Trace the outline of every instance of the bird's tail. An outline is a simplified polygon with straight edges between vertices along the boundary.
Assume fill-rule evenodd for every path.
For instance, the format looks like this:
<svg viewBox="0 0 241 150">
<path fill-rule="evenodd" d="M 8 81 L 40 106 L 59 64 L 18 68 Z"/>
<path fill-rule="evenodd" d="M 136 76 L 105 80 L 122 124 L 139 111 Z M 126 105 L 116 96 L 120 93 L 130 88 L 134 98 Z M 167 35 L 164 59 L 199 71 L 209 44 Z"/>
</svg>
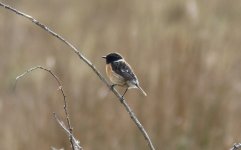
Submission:
<svg viewBox="0 0 241 150">
<path fill-rule="evenodd" d="M 138 85 L 137 84 L 137 88 L 146 96 L 147 96 L 146 92 Z"/>
</svg>

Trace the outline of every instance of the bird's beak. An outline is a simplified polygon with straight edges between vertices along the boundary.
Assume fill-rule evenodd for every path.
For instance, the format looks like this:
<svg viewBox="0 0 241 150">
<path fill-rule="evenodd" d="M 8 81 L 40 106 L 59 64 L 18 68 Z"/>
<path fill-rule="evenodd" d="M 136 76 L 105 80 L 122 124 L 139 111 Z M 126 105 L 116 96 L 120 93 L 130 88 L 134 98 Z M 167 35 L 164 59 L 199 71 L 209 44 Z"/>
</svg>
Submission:
<svg viewBox="0 0 241 150">
<path fill-rule="evenodd" d="M 106 59 L 106 56 L 102 56 L 102 58 Z"/>
</svg>

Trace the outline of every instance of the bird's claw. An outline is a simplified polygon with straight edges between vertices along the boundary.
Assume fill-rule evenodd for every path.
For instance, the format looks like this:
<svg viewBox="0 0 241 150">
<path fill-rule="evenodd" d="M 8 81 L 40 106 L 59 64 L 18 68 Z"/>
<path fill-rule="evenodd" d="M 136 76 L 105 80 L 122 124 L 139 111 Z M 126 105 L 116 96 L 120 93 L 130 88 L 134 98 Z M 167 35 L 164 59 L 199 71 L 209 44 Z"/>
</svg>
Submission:
<svg viewBox="0 0 241 150">
<path fill-rule="evenodd" d="M 112 84 L 110 87 L 113 91 L 114 86 L 116 86 L 116 84 Z"/>
</svg>

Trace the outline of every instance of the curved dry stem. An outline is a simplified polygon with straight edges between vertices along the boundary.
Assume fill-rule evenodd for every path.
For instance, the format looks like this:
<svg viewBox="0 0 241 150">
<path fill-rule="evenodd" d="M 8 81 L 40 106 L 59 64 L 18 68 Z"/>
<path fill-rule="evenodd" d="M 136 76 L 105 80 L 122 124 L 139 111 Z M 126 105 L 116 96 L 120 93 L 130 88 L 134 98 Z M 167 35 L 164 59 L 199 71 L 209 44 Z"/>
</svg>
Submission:
<svg viewBox="0 0 241 150">
<path fill-rule="evenodd" d="M 58 39 L 70 47 L 72 52 L 76 53 L 78 57 L 86 63 L 95 73 L 108 87 L 118 98 L 119 100 L 123 105 L 133 121 L 136 125 L 140 131 L 143 135 L 148 144 L 148 145 L 151 150 L 155 150 L 155 149 L 149 136 L 144 128 L 137 118 L 133 111 L 132 110 L 123 97 L 119 94 L 115 88 L 111 88 L 111 84 L 110 86 L 107 81 L 103 76 L 89 60 L 74 46 L 69 42 L 66 40 L 61 36 L 50 29 L 45 25 L 41 23 L 31 16 L 19 11 L 18 10 L 0 2 L 0 6 L 4 7 L 4 8 L 16 13 L 16 14 L 21 16 L 29 20 L 39 27 L 46 31 L 50 34 Z"/>
<path fill-rule="evenodd" d="M 43 70 L 47 72 L 52 76 L 53 76 L 56 81 L 58 85 L 58 90 L 60 90 L 63 97 L 64 105 L 65 118 L 66 118 L 68 128 L 68 130 L 64 124 L 64 122 L 59 119 L 55 113 L 54 112 L 54 117 L 59 124 L 67 133 L 69 137 L 70 142 L 73 150 L 80 150 L 84 149 L 80 146 L 79 147 L 79 142 L 77 141 L 73 135 L 73 129 L 70 123 L 69 115 L 68 111 L 67 106 L 66 96 L 62 85 L 59 79 L 52 71 L 41 66 L 37 66 L 29 69 L 27 71 L 20 75 L 16 77 L 15 84 L 15 88 L 17 85 L 17 81 L 26 75 L 37 69 L 39 69 Z"/>
</svg>

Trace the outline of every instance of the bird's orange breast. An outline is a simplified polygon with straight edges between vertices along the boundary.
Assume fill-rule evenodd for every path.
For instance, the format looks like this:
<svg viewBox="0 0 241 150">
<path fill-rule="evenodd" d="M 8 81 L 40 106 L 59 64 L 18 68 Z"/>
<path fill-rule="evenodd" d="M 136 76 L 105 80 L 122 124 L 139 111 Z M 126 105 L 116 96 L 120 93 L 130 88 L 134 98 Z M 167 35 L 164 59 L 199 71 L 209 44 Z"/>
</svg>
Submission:
<svg viewBox="0 0 241 150">
<path fill-rule="evenodd" d="M 122 86 L 124 86 L 126 83 L 123 77 L 122 77 L 116 73 L 112 70 L 111 64 L 107 64 L 106 67 L 106 73 L 112 83 L 115 84 Z"/>
</svg>

